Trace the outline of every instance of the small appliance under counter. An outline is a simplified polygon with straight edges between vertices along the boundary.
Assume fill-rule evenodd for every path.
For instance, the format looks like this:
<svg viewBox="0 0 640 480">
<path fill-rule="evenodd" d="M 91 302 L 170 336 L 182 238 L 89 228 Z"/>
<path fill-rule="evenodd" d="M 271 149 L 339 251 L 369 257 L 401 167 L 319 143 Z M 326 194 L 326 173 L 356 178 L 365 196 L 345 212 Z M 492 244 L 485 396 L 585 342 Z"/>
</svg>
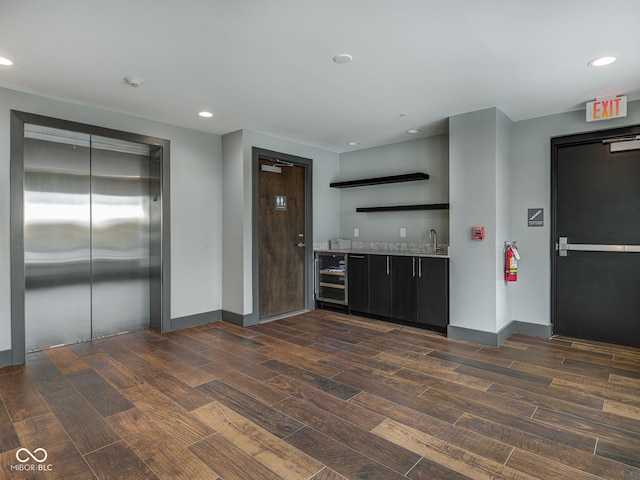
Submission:
<svg viewBox="0 0 640 480">
<path fill-rule="evenodd" d="M 316 252 L 315 261 L 315 297 L 317 302 L 324 302 L 341 305 L 348 306 L 348 286 L 347 253 L 320 252 Z"/>
</svg>

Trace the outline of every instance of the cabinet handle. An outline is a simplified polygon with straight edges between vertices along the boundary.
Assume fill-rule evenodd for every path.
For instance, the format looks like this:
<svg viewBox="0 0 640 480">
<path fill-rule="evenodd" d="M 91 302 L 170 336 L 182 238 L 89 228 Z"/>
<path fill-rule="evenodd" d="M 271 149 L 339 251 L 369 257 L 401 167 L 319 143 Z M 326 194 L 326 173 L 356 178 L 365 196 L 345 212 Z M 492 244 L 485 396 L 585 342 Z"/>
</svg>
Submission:
<svg viewBox="0 0 640 480">
<path fill-rule="evenodd" d="M 366 258 L 363 256 L 350 254 L 349 257 L 351 258 L 362 259 Z"/>
<path fill-rule="evenodd" d="M 315 281 L 314 286 L 315 284 L 314 292 L 316 296 L 319 295 L 319 261 L 317 257 L 315 260 L 314 258 L 315 268 Z"/>
<path fill-rule="evenodd" d="M 414 278 L 416 276 L 415 263 L 415 257 L 413 257 L 412 260 L 412 274 Z"/>
<path fill-rule="evenodd" d="M 419 258 L 418 261 L 418 274 L 419 278 L 422 278 L 422 258 Z"/>
<path fill-rule="evenodd" d="M 386 256 L 386 265 L 387 275 L 391 274 L 390 273 L 390 257 L 388 256 Z"/>
</svg>

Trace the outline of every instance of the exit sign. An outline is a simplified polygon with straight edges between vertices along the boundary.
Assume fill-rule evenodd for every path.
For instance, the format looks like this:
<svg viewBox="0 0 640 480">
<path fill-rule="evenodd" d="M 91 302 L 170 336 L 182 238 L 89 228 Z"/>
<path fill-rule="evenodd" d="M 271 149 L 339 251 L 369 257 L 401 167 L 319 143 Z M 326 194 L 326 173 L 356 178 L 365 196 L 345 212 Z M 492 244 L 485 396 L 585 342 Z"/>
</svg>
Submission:
<svg viewBox="0 0 640 480">
<path fill-rule="evenodd" d="M 613 97 L 598 99 L 592 102 L 588 102 L 586 105 L 586 121 L 588 122 L 613 119 L 614 118 L 627 117 L 627 96 L 623 96 L 619 97 Z"/>
</svg>

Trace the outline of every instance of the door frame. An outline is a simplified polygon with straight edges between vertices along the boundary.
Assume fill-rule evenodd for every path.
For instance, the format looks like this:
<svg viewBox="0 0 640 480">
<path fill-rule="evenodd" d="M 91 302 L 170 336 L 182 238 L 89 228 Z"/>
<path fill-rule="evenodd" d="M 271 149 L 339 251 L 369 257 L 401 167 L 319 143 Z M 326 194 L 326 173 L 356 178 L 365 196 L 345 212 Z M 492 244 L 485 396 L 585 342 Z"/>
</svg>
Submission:
<svg viewBox="0 0 640 480">
<path fill-rule="evenodd" d="M 312 173 L 313 160 L 288 154 L 277 152 L 252 146 L 252 283 L 253 287 L 251 320 L 247 326 L 260 323 L 259 302 L 259 249 L 260 243 L 259 234 L 258 203 L 259 199 L 258 180 L 260 168 L 259 159 L 274 160 L 278 159 L 304 168 L 305 226 L 304 236 L 305 242 L 305 263 L 304 308 L 309 311 L 314 303 L 313 292 L 314 273 L 313 268 L 313 223 L 312 186 L 313 182 Z"/>
<path fill-rule="evenodd" d="M 152 318 L 150 327 L 155 328 L 162 332 L 171 330 L 170 307 L 171 290 L 170 279 L 170 140 L 137 134 L 14 110 L 10 111 L 10 232 L 11 264 L 10 268 L 11 288 L 11 364 L 20 364 L 25 362 L 26 351 L 25 324 L 24 222 L 24 124 L 32 124 L 146 144 L 151 147 L 151 156 L 160 156 L 160 168 L 161 182 L 159 195 L 161 203 L 161 236 L 160 255 L 161 259 L 160 272 L 160 299 L 152 303 L 152 313 L 156 302 L 160 309 L 159 320 L 154 322 Z"/>
<path fill-rule="evenodd" d="M 552 335 L 557 335 L 557 288 L 556 273 L 557 263 L 556 240 L 558 238 L 557 221 L 557 200 L 558 150 L 559 148 L 603 141 L 632 136 L 640 135 L 640 125 L 632 125 L 632 126 L 600 130 L 551 138 L 551 225 L 550 246 L 551 268 L 551 310 L 550 314 Z"/>
</svg>

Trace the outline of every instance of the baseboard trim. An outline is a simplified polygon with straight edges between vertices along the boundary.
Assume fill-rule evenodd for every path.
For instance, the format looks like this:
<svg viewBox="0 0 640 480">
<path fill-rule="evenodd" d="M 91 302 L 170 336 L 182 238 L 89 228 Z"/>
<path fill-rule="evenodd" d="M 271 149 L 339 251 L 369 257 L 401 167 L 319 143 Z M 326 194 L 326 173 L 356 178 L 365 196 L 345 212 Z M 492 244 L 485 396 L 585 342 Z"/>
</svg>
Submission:
<svg viewBox="0 0 640 480">
<path fill-rule="evenodd" d="M 541 325 L 518 321 L 512 321 L 497 333 L 481 331 L 467 328 L 449 325 L 447 329 L 447 336 L 453 339 L 462 340 L 471 342 L 495 347 L 499 346 L 512 335 L 516 334 L 520 334 L 542 338 L 549 338 L 552 336 L 551 329 L 551 325 Z"/>
<path fill-rule="evenodd" d="M 242 327 L 246 327 L 258 324 L 260 319 L 256 320 L 257 315 L 249 314 L 244 315 L 225 310 L 222 310 L 222 320 L 236 325 Z"/>
<path fill-rule="evenodd" d="M 180 330 L 186 328 L 203 325 L 219 321 L 222 319 L 222 310 L 215 310 L 217 311 L 212 311 L 171 319 L 171 331 Z"/>
<path fill-rule="evenodd" d="M 13 363 L 13 352 L 10 348 L 10 350 L 0 351 L 0 368 L 12 365 Z"/>
<path fill-rule="evenodd" d="M 552 324 L 543 325 L 527 323 L 528 322 L 515 321 L 513 322 L 516 326 L 514 334 L 519 334 L 536 337 L 550 339 L 553 335 Z"/>
</svg>

